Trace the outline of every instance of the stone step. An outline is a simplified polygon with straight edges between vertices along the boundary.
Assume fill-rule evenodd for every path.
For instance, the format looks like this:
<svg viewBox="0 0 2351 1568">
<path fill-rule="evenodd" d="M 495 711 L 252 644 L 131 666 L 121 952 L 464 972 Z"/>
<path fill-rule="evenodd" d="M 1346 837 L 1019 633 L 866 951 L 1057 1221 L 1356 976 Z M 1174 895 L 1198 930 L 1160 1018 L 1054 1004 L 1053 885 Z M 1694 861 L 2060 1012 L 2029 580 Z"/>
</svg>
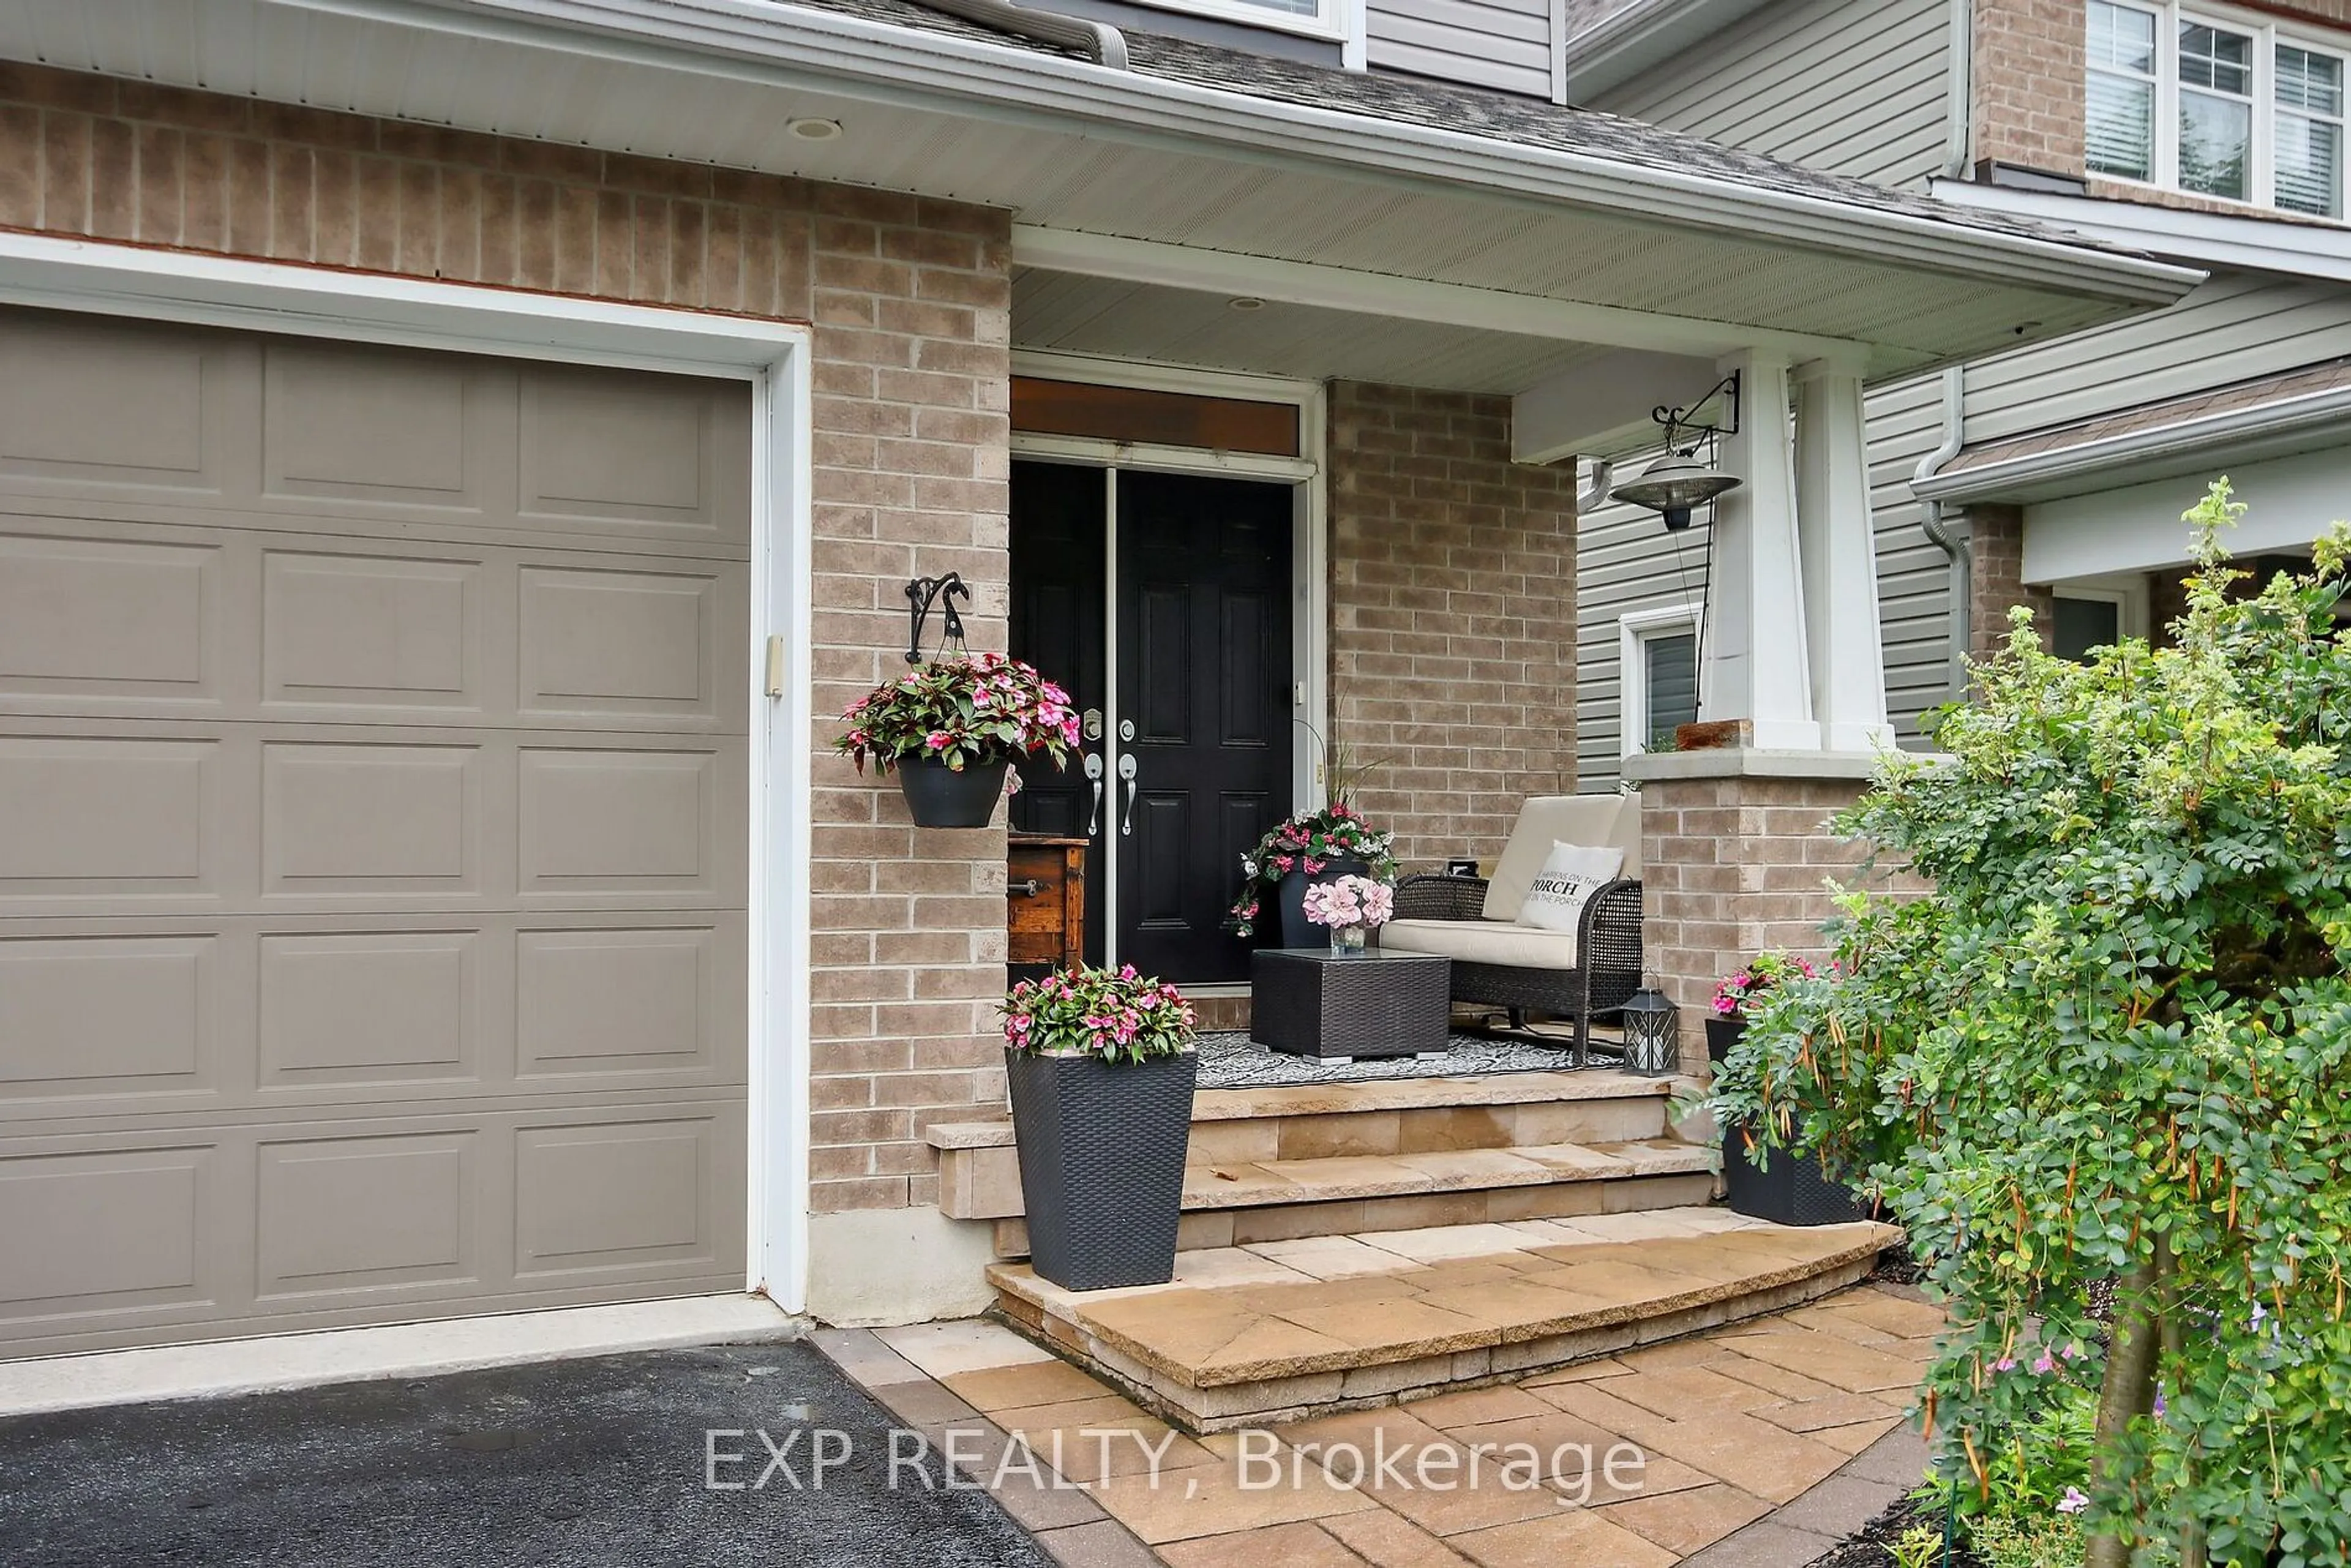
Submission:
<svg viewBox="0 0 2351 1568">
<path fill-rule="evenodd" d="M 1857 1282 L 1899 1232 L 1875 1223 L 1802 1228 L 1771 1226 L 1713 1207 L 1688 1207 L 1575 1219 L 1470 1225 L 1278 1241 L 1183 1252 L 1169 1285 L 1072 1293 L 1039 1278 L 1026 1264 L 998 1263 L 988 1270 L 1002 1316 L 1029 1337 L 1108 1379 L 1176 1425 L 1198 1434 L 1383 1404 L 1524 1376 L 1784 1309 Z"/>
<path fill-rule="evenodd" d="M 1362 1155 L 1247 1164 L 1193 1164 L 1186 1168 L 1178 1246 L 1194 1249 L 1311 1237 L 1597 1215 L 1701 1204 L 1713 1195 L 1713 1151 L 1708 1145 L 1658 1139 L 1581 1145 L 1565 1143 L 1506 1149 L 1470 1149 L 1384 1156 Z M 1026 1258 L 1030 1250 L 1024 1220 L 1009 1217 L 998 1219 L 995 1244 L 998 1258 Z"/>
<path fill-rule="evenodd" d="M 1195 1099 L 1186 1201 L 1187 1246 L 1230 1245 L 1231 1241 L 1593 1213 L 1705 1201 L 1710 1158 L 1704 1145 L 1680 1141 L 1669 1123 L 1670 1096 L 1683 1082 L 1589 1071 L 1203 1091 Z M 1027 1254 L 1012 1124 L 1000 1118 L 930 1124 L 925 1136 L 941 1152 L 940 1209 L 954 1218 L 998 1221 L 998 1255 Z M 1249 1221 L 1221 1225 L 1211 1217 L 1222 1210 L 1252 1210 Z"/>
</svg>

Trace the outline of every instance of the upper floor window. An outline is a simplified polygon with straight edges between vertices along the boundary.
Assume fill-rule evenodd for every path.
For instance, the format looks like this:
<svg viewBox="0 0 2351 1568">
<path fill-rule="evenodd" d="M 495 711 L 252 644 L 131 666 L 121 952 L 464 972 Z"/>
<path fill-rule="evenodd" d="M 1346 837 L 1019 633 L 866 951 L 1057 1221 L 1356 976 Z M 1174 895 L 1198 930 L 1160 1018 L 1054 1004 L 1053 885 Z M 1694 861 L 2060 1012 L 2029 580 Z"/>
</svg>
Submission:
<svg viewBox="0 0 2351 1568">
<path fill-rule="evenodd" d="M 2346 210 L 2344 141 L 2346 53 L 2261 21 L 2104 0 L 2088 0 L 2085 163 L 2090 172 L 2301 214 L 2340 218 Z"/>
<path fill-rule="evenodd" d="M 1142 0 L 1143 4 L 1161 9 L 1177 11 L 1324 39 L 1339 40 L 1346 30 L 1341 0 Z"/>
</svg>

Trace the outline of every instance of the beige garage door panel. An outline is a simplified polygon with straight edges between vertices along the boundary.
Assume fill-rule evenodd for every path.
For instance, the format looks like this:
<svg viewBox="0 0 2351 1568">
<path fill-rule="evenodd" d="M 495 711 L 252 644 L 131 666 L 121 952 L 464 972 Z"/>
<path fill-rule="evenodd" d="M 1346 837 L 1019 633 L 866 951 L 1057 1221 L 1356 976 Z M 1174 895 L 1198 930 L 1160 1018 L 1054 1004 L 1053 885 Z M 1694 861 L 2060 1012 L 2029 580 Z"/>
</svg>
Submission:
<svg viewBox="0 0 2351 1568">
<path fill-rule="evenodd" d="M 0 1354 L 736 1287 L 742 1279 L 747 982 L 748 398 L 726 383 L 0 311 Z"/>
<path fill-rule="evenodd" d="M 166 1138 L 127 1133 L 11 1140 L 0 1165 L 0 1311 L 19 1350 L 63 1351 L 188 1336 L 192 1323 L 225 1332 L 403 1319 L 739 1286 L 745 1184 L 743 1105 L 737 1101 L 572 1113 L 501 1111 L 179 1132 Z"/>
<path fill-rule="evenodd" d="M 748 554 L 749 397 L 740 385 L 586 368 L 112 323 L 52 313 L 11 312 L 0 329 L 0 491 L 57 501 L 73 513 L 105 516 L 104 502 L 171 509 L 175 520 L 226 510 L 248 527 L 381 534 L 391 523 L 411 537 L 586 543 L 674 554 Z"/>
<path fill-rule="evenodd" d="M 747 563 L 707 559 L 651 560 L 623 554 L 381 540 L 302 538 L 238 528 L 128 523 L 35 515 L 33 499 L 0 496 L 0 695 L 15 714 L 104 712 L 168 718 L 208 713 L 286 720 L 741 733 L 749 693 Z"/>
</svg>

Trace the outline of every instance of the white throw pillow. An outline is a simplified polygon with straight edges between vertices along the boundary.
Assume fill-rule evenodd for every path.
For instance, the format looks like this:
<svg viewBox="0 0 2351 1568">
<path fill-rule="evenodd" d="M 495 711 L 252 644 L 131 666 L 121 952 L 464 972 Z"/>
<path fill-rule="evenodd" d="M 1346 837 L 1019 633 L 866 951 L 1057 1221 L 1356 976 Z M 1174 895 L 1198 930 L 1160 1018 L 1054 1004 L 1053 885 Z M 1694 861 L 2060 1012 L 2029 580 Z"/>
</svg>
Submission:
<svg viewBox="0 0 2351 1568">
<path fill-rule="evenodd" d="M 1617 877 L 1625 859 L 1622 848 L 1583 846 L 1555 841 L 1551 853 L 1536 876 L 1518 915 L 1519 923 L 1550 930 L 1573 933 L 1577 930 L 1583 907 L 1596 891 Z"/>
</svg>

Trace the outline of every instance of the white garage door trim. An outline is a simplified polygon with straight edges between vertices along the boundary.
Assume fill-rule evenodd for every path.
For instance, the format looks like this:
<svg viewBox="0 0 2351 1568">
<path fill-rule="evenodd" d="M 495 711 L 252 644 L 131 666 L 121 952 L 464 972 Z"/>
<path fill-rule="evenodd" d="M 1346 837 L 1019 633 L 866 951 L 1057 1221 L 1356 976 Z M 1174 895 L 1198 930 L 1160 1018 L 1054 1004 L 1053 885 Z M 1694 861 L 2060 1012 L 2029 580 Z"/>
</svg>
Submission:
<svg viewBox="0 0 2351 1568">
<path fill-rule="evenodd" d="M 752 390 L 752 634 L 739 653 L 752 667 L 749 762 L 751 967 L 747 1284 L 793 1312 L 805 1308 L 808 1215 L 809 906 L 792 874 L 810 862 L 811 815 L 810 648 L 811 611 L 809 410 L 810 338 L 805 327 L 689 311 L 0 233 L 0 303 L 373 343 L 737 379 Z M 794 667 L 780 698 L 766 697 L 766 644 L 779 636 Z"/>
</svg>

